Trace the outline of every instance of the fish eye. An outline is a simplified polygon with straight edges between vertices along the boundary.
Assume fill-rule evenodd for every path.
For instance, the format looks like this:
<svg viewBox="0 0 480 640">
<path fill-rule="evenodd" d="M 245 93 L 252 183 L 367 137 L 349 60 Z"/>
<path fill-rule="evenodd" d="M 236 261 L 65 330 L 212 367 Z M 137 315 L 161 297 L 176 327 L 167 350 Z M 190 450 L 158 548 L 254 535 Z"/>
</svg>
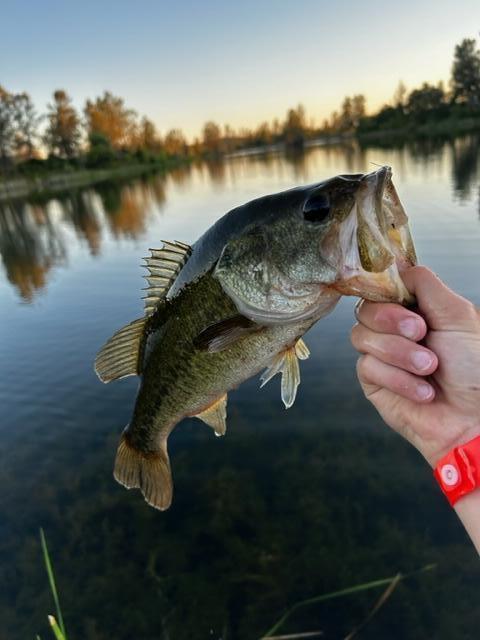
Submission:
<svg viewBox="0 0 480 640">
<path fill-rule="evenodd" d="M 310 222 L 317 223 L 323 222 L 328 218 L 330 211 L 330 204 L 329 199 L 325 194 L 317 193 L 309 197 L 304 204 L 303 209 L 304 219 Z"/>
</svg>

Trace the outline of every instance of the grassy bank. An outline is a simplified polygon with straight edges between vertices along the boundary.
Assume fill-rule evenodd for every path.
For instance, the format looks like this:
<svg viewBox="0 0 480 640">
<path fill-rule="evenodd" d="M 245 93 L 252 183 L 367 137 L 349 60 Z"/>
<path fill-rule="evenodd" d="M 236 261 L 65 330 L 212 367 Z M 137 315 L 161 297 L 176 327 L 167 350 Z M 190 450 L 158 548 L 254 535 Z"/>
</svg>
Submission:
<svg viewBox="0 0 480 640">
<path fill-rule="evenodd" d="M 480 132 L 480 115 L 466 118 L 459 118 L 455 116 L 448 117 L 437 120 L 428 120 L 422 123 L 417 123 L 408 121 L 402 126 L 391 125 L 387 122 L 383 124 L 376 122 L 368 121 L 358 128 L 356 132 L 356 136 L 360 141 L 397 140 L 401 138 L 405 139 L 424 138 L 442 138 L 446 139 L 455 137 L 463 134 Z"/>
<path fill-rule="evenodd" d="M 142 164 L 127 164 L 115 167 L 91 169 L 77 169 L 66 171 L 56 171 L 34 175 L 24 175 L 0 176 L 0 202 L 12 199 L 40 195 L 58 193 L 69 189 L 83 187 L 110 180 L 134 177 L 153 172 L 165 171 L 179 165 L 180 161 L 167 167 L 164 163 L 158 164 L 154 163 Z M 182 164 L 188 160 L 181 160 Z"/>
</svg>

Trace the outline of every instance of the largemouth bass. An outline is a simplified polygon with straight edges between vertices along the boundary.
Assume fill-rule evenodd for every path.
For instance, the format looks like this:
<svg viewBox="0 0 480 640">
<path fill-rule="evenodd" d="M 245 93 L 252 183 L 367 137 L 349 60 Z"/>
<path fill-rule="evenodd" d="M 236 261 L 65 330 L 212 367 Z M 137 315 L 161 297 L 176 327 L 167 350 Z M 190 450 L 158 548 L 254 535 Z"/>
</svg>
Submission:
<svg viewBox="0 0 480 640">
<path fill-rule="evenodd" d="M 146 259 L 148 288 L 145 300 L 145 315 L 115 333 L 96 356 L 95 370 L 104 383 L 130 375 L 140 375 L 140 385 L 132 419 L 121 436 L 114 469 L 115 479 L 127 488 L 139 488 L 148 504 L 163 510 L 171 504 L 173 487 L 166 442 L 175 425 L 188 416 L 197 416 L 219 435 L 225 434 L 227 392 L 264 369 L 262 386 L 276 374 L 282 374 L 281 395 L 286 408 L 293 404 L 300 380 L 299 362 L 310 354 L 301 336 L 335 306 L 342 295 L 352 295 L 375 301 L 413 302 L 398 273 L 417 262 L 406 215 L 391 179 L 391 170 L 387 165 L 369 174 L 340 175 L 325 181 L 260 198 L 234 209 L 218 220 L 192 247 L 180 242 L 166 242 Z"/>
</svg>

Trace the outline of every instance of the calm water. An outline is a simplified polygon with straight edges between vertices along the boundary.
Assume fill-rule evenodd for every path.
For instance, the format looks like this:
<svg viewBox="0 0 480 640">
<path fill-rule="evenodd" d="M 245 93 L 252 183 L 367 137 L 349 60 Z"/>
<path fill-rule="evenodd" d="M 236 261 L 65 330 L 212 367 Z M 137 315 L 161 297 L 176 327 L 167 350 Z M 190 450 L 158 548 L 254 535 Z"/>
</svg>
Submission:
<svg viewBox="0 0 480 640">
<path fill-rule="evenodd" d="M 129 420 L 137 385 L 133 378 L 104 386 L 96 378 L 91 366 L 97 349 L 114 330 L 142 314 L 140 259 L 165 238 L 192 242 L 225 211 L 254 197 L 342 173 L 372 170 L 372 162 L 392 165 L 395 183 L 409 214 L 419 257 L 457 290 L 480 304 L 480 155 L 478 139 L 466 138 L 447 143 L 420 143 L 400 149 L 312 148 L 299 157 L 281 155 L 238 157 L 220 164 L 196 166 L 126 184 L 102 185 L 43 202 L 14 202 L 0 208 L 0 251 L 3 265 L 0 286 L 1 519 L 0 524 L 0 638 L 48 638 L 45 615 L 54 611 L 41 562 L 37 528 L 43 526 L 50 542 L 70 637 L 87 639 L 126 638 L 258 638 L 295 602 L 361 582 L 414 570 L 431 562 L 439 563 L 434 573 L 415 577 L 403 583 L 361 637 L 475 638 L 480 620 L 477 604 L 480 575 L 473 553 L 420 458 L 384 427 L 362 397 L 354 376 L 355 355 L 349 343 L 353 300 L 346 299 L 305 338 L 313 355 L 302 366 L 302 383 L 295 406 L 285 413 L 276 380 L 260 391 L 254 379 L 230 395 L 227 437 L 218 439 L 198 420 L 185 421 L 171 437 L 175 493 L 173 509 L 163 514 L 148 508 L 137 492 L 127 492 L 113 482 L 111 471 L 118 435 Z M 326 638 L 342 638 L 365 617 L 380 592 L 375 592 L 298 610 L 281 632 L 324 630 Z"/>
</svg>

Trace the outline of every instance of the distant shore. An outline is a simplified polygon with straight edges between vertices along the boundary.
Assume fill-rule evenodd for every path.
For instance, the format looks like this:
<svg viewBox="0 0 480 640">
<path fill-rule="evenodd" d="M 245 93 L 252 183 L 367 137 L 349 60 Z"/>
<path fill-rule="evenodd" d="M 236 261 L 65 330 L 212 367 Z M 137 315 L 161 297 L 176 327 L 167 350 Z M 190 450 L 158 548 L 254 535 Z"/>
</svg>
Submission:
<svg viewBox="0 0 480 640">
<path fill-rule="evenodd" d="M 461 119 L 452 117 L 437 121 L 429 121 L 420 125 L 412 126 L 385 128 L 380 127 L 374 130 L 362 129 L 357 130 L 355 136 L 360 142 L 367 141 L 397 142 L 400 139 L 408 140 L 439 137 L 444 138 L 452 138 L 471 133 L 480 133 L 480 117 L 461 118 Z"/>
<path fill-rule="evenodd" d="M 165 170 L 163 166 L 158 166 L 151 164 L 129 164 L 117 167 L 96 169 L 78 169 L 69 171 L 55 172 L 32 176 L 14 176 L 5 178 L 0 175 L 0 202 L 48 193 L 59 193 L 71 189 L 84 187 L 106 181 L 111 180 L 134 177 L 154 172 Z"/>
<path fill-rule="evenodd" d="M 421 126 L 389 129 L 383 128 L 352 133 L 319 136 L 302 140 L 302 144 L 295 146 L 289 146 L 282 142 L 271 144 L 262 144 L 212 156 L 197 157 L 188 156 L 167 162 L 127 163 L 121 165 L 99 168 L 70 168 L 66 170 L 43 171 L 29 175 L 15 174 L 5 176 L 0 173 L 0 202 L 22 198 L 58 193 L 107 181 L 135 177 L 152 173 L 166 173 L 180 165 L 189 164 L 192 160 L 217 161 L 238 157 L 284 152 L 298 153 L 313 147 L 348 144 L 358 142 L 361 146 L 370 145 L 396 145 L 400 142 L 404 143 L 427 138 L 452 138 L 470 133 L 480 133 L 480 118 L 467 118 L 460 120 L 456 119 L 440 121 L 436 123 L 428 122 Z"/>
</svg>

